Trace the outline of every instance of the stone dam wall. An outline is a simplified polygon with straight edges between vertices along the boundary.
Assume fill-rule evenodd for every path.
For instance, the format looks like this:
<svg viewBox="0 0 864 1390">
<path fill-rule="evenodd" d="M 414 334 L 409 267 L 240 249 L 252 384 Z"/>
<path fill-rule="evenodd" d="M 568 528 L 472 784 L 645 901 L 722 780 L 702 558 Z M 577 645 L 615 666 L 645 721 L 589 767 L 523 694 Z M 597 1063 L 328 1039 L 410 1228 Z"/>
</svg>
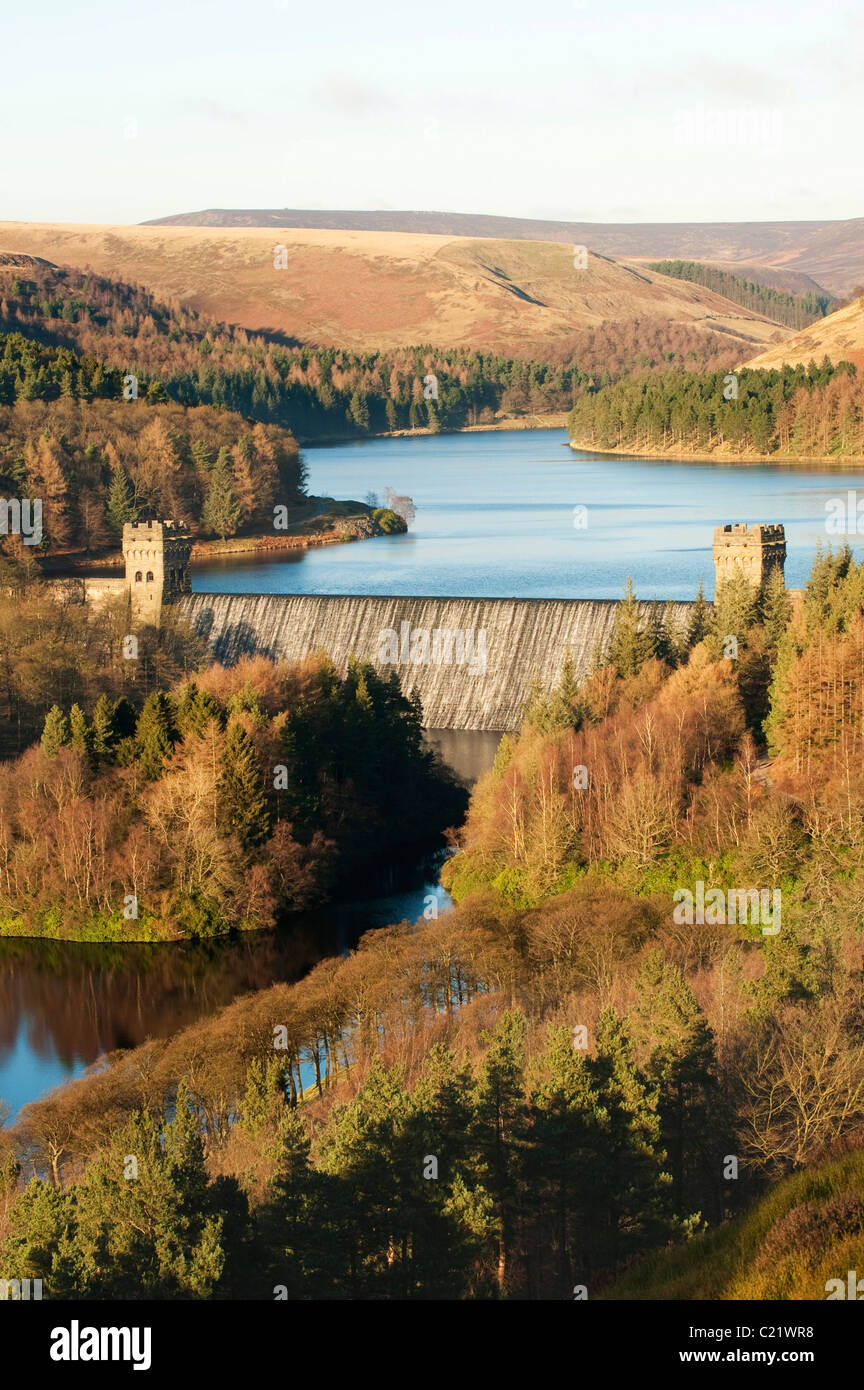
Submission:
<svg viewBox="0 0 864 1390">
<path fill-rule="evenodd" d="M 229 666 L 243 655 L 264 654 L 275 659 L 296 660 L 315 652 L 325 652 L 342 671 L 352 656 L 368 661 L 384 674 L 396 669 L 405 692 L 419 692 L 426 728 L 507 731 L 516 729 L 535 672 L 547 688 L 558 682 L 567 653 L 571 655 L 577 675 L 587 674 L 595 650 L 607 648 L 614 628 L 617 600 L 567 600 L 219 594 L 199 593 L 181 597 L 174 606 L 206 640 L 213 658 Z M 680 630 L 687 626 L 693 606 L 692 602 L 639 603 L 646 619 L 668 610 Z"/>
</svg>

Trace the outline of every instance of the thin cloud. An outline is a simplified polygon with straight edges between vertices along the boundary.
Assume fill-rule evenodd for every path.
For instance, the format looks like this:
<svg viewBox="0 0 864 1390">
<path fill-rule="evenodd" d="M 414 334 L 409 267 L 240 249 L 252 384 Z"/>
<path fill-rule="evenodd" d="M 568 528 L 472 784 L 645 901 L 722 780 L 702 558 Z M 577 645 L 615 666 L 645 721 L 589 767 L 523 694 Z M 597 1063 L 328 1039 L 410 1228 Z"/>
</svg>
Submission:
<svg viewBox="0 0 864 1390">
<path fill-rule="evenodd" d="M 331 109 L 336 109 L 352 115 L 366 114 L 393 107 L 393 101 L 385 89 L 374 84 L 361 81 L 348 74 L 332 74 L 317 87 L 315 95 L 319 101 Z"/>
</svg>

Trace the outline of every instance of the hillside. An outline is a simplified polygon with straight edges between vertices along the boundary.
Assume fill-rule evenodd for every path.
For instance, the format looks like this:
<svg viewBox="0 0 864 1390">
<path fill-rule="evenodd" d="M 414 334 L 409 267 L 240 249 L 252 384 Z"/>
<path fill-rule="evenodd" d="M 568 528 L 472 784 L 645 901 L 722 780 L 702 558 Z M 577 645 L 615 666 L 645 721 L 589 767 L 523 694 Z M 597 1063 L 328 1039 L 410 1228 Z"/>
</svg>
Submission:
<svg viewBox="0 0 864 1390">
<path fill-rule="evenodd" d="M 674 1249 L 656 1253 L 597 1296 L 615 1300 L 826 1300 L 826 1284 L 833 1279 L 841 1279 L 845 1288 L 848 1270 L 864 1270 L 864 1149 L 857 1148 L 842 1157 L 787 1177 L 741 1218 Z"/>
<path fill-rule="evenodd" d="M 642 223 L 620 224 L 543 220 L 431 211 L 270 209 L 266 210 L 210 209 L 149 220 L 146 226 L 314 228 L 541 241 L 584 244 L 606 256 L 652 260 L 674 258 L 706 260 L 749 268 L 749 262 L 812 278 L 834 293 L 847 292 L 864 277 L 864 220 L 719 223 Z M 813 286 L 795 287 L 787 282 L 783 287 L 800 293 Z"/>
<path fill-rule="evenodd" d="M 255 228 L 131 227 L 4 223 L 0 229 L 0 251 L 40 256 L 52 261 L 142 284 L 162 299 L 179 301 L 218 320 L 303 343 L 340 346 L 363 352 L 427 343 L 562 360 L 579 334 L 607 323 L 660 323 L 688 331 L 694 356 L 712 342 L 747 350 L 781 341 L 785 331 L 759 315 L 744 311 L 707 289 L 590 255 L 587 270 L 574 270 L 572 246 L 538 242 L 485 240 L 386 232 L 306 230 L 275 231 Z M 274 245 L 286 246 L 285 269 L 274 269 Z"/>
<path fill-rule="evenodd" d="M 686 372 L 678 368 L 662 373 L 632 375 L 580 395 L 568 419 L 573 448 L 689 458 L 719 457 L 749 462 L 771 456 L 795 460 L 841 458 L 859 461 L 864 455 L 864 383 L 847 361 L 835 367 L 829 362 L 813 367 L 787 366 L 776 373 L 739 369 L 735 396 L 723 395 L 731 378 L 722 372 Z"/>
<path fill-rule="evenodd" d="M 784 342 L 773 347 L 746 362 L 747 367 L 765 369 L 778 368 L 784 365 L 805 365 L 812 361 L 821 362 L 826 355 L 835 365 L 842 361 L 852 362 L 859 370 L 864 368 L 864 298 L 861 298 L 811 325 Z"/>
<path fill-rule="evenodd" d="M 645 264 L 646 269 L 706 287 L 739 305 L 749 311 L 762 314 L 792 330 L 801 330 L 838 307 L 838 301 L 826 292 L 821 291 L 793 294 L 764 283 L 760 278 L 748 278 L 725 271 L 714 265 L 689 261 L 665 261 Z"/>
</svg>

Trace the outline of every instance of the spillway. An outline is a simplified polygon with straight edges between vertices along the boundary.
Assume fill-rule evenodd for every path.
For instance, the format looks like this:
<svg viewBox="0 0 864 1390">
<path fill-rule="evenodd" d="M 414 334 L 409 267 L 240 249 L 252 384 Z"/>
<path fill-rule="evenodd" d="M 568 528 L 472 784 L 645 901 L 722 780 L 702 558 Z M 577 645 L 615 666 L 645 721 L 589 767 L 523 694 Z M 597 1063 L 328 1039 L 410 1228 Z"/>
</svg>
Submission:
<svg viewBox="0 0 864 1390">
<path fill-rule="evenodd" d="M 566 655 L 570 653 L 578 677 L 588 672 L 595 651 L 606 649 L 612 637 L 618 600 L 571 600 L 219 594 L 201 593 L 181 597 L 175 607 L 207 642 L 212 658 L 230 666 L 242 655 L 261 654 L 291 662 L 321 650 L 343 671 L 352 656 L 371 662 L 384 675 L 396 669 L 404 691 L 417 690 L 422 701 L 424 721 L 427 728 L 508 731 L 517 727 L 535 673 L 547 689 L 558 683 Z M 677 628 L 686 628 L 693 605 L 689 602 L 659 603 L 643 602 L 638 605 L 647 620 L 656 611 L 667 611 Z"/>
</svg>

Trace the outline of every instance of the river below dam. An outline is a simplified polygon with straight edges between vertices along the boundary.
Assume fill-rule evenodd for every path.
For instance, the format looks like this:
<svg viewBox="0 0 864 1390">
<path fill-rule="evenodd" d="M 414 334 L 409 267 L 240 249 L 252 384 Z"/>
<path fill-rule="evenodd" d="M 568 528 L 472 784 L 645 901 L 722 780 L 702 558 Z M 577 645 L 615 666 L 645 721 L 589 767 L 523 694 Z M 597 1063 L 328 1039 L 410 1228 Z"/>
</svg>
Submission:
<svg viewBox="0 0 864 1390">
<path fill-rule="evenodd" d="M 570 451 L 563 431 L 502 431 L 371 440 L 306 450 L 310 493 L 363 500 L 371 491 L 382 504 L 387 487 L 412 497 L 417 515 L 406 535 L 293 552 L 266 560 L 232 557 L 192 568 L 192 593 L 405 596 L 604 600 L 619 598 L 628 573 L 640 597 L 685 601 L 693 598 L 701 578 L 713 594 L 712 535 L 715 524 L 777 520 L 787 528 L 787 584 L 803 585 L 817 541 L 827 542 L 825 502 L 864 485 L 864 472 L 784 465 L 730 465 L 629 459 Z M 0 1096 L 15 1113 L 28 1101 L 83 1071 L 103 1053 L 174 1031 L 221 1007 L 244 991 L 299 978 L 321 957 L 348 949 L 366 929 L 419 916 L 428 893 L 435 892 L 444 911 L 449 902 L 438 885 L 440 858 L 426 854 L 388 868 L 370 897 L 295 917 L 285 930 L 202 944 L 124 946 L 0 939 Z M 445 757 L 471 782 L 492 763 L 496 732 L 437 729 L 429 735 Z"/>
</svg>

